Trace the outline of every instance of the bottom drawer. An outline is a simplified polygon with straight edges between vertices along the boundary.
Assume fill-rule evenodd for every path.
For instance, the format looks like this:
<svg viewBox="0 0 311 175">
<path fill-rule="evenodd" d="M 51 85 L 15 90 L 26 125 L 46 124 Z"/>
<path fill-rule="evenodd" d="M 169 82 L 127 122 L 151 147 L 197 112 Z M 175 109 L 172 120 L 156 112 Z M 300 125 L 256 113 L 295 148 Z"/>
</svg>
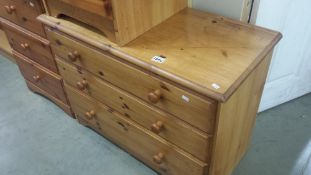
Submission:
<svg viewBox="0 0 311 175">
<path fill-rule="evenodd" d="M 62 84 L 62 80 L 60 76 L 56 74 L 51 72 L 38 64 L 32 61 L 23 55 L 13 50 L 13 54 L 19 67 L 21 72 L 26 80 L 27 80 L 46 92 L 52 96 L 58 99 L 63 102 L 63 103 L 68 104 Z"/>
<path fill-rule="evenodd" d="M 74 117 L 73 112 L 71 110 L 70 106 L 66 104 L 65 104 L 59 100 L 52 96 L 48 93 L 38 87 L 32 83 L 27 80 L 26 79 L 26 83 L 29 89 L 34 92 L 42 95 L 46 97 L 56 104 L 57 105 L 65 111 L 63 112 L 66 112 L 69 116 Z"/>
<path fill-rule="evenodd" d="M 84 94 L 81 93 L 72 87 L 65 84 L 65 88 L 67 92 L 69 100 L 72 106 L 72 108 L 78 120 L 96 130 L 144 162 L 162 174 L 175 175 L 204 175 L 207 170 L 207 164 L 197 159 L 156 135 L 118 113 L 109 107 Z"/>
</svg>

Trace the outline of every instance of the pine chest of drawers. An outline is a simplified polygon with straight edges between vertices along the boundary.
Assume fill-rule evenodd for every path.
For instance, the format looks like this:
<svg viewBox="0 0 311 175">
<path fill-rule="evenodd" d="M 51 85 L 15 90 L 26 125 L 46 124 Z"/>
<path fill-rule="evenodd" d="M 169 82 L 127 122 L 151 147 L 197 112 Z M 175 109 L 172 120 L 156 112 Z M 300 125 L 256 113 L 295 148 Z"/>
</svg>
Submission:
<svg viewBox="0 0 311 175">
<path fill-rule="evenodd" d="M 54 57 L 51 51 L 50 44 L 46 38 L 46 34 L 42 23 L 35 18 L 44 12 L 43 3 L 39 0 L 0 0 L 0 5 L 2 8 L 0 11 L 0 23 L 7 36 L 9 43 L 14 51 L 12 53 L 17 63 L 29 89 L 45 96 L 63 109 L 67 114 L 72 115 L 72 113 L 64 90 L 62 78 L 58 73 L 58 71 Z"/>
<path fill-rule="evenodd" d="M 229 175 L 247 150 L 255 120 L 273 49 L 281 37 L 280 33 L 257 27 L 251 26 L 210 14 L 190 9 L 186 9 L 142 35 L 135 40 L 125 46 L 121 47 L 111 42 L 101 35 L 89 29 L 70 21 L 42 15 L 38 19 L 46 25 L 46 31 L 61 75 L 64 79 L 66 91 L 74 112 L 79 122 L 95 130 L 123 148 L 161 174 L 174 175 Z"/>
</svg>

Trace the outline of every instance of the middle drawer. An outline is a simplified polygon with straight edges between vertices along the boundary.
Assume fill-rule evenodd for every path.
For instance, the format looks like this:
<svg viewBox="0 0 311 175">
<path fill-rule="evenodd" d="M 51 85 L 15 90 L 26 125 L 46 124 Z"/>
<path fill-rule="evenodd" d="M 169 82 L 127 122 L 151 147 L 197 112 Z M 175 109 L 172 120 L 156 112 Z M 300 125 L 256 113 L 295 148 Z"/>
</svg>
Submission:
<svg viewBox="0 0 311 175">
<path fill-rule="evenodd" d="M 94 76 L 90 73 L 82 69 L 78 69 L 74 66 L 65 62 L 60 59 L 56 59 L 60 72 L 66 83 L 77 88 L 101 102 L 106 104 L 131 119 L 165 139 L 173 143 L 201 160 L 207 162 L 209 157 L 210 145 L 212 137 L 199 130 L 192 127 L 188 124 L 167 113 L 162 111 L 126 92 Z"/>
<path fill-rule="evenodd" d="M 216 115 L 217 102 L 211 99 L 203 98 L 185 90 L 175 85 L 170 83 L 166 80 L 162 79 L 151 73 L 131 65 L 108 53 L 97 50 L 87 46 L 76 40 L 54 30 L 47 30 L 48 37 L 50 41 L 53 52 L 62 58 L 67 60 L 78 66 L 83 67 L 94 74 L 103 79 L 135 95 L 151 104 L 156 106 L 174 115 L 196 127 L 208 133 L 213 133 Z"/>
<path fill-rule="evenodd" d="M 43 90 L 52 96 L 58 99 L 64 103 L 64 104 L 68 104 L 67 99 L 65 93 L 63 89 L 62 80 L 60 76 L 52 72 L 32 61 L 23 55 L 13 50 L 13 56 L 14 56 L 19 67 L 21 72 L 25 79 L 32 83 L 39 88 Z"/>
</svg>

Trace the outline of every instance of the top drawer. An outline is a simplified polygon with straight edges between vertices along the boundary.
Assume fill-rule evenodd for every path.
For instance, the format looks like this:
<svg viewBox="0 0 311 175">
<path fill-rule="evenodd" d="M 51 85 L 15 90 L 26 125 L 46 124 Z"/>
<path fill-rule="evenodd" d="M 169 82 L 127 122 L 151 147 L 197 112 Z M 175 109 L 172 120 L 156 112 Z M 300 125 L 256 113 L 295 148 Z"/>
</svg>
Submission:
<svg viewBox="0 0 311 175">
<path fill-rule="evenodd" d="M 2 8 L 0 11 L 0 16 L 9 20 L 41 36 L 45 37 L 45 34 L 43 26 L 40 22 L 36 20 L 36 17 L 43 13 L 43 10 L 41 6 L 41 2 L 38 0 L 1 0 L 0 3 L 0 8 Z"/>
<path fill-rule="evenodd" d="M 217 102 L 210 99 L 204 98 L 204 99 L 172 84 L 138 68 L 125 63 L 114 56 L 110 54 L 101 52 L 86 46 L 60 33 L 48 30 L 47 29 L 47 34 L 50 41 L 53 52 L 62 58 L 76 65 L 81 66 L 105 80 L 117 86 L 162 109 L 174 115 L 196 127 L 208 133 L 212 133 L 214 128 Z"/>
<path fill-rule="evenodd" d="M 111 0 L 46 0 L 49 14 L 55 17 L 62 17 L 66 16 L 84 23 L 99 30 L 110 40 L 120 45 L 124 45 L 137 37 L 154 26 L 160 23 L 184 8 L 187 7 L 187 0 Z"/>
</svg>

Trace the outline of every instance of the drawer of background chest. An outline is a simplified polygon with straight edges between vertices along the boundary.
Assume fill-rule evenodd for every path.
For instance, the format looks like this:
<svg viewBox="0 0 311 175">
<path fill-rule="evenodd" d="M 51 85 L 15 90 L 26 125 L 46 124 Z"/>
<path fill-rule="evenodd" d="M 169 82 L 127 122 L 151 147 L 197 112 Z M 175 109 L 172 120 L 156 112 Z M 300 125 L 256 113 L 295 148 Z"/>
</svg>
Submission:
<svg viewBox="0 0 311 175">
<path fill-rule="evenodd" d="M 36 20 L 36 17 L 43 13 L 43 8 L 42 8 L 40 0 L 0 0 L 0 6 L 1 8 L 0 12 L 0 16 L 9 20 L 41 36 L 45 37 L 45 34 L 43 26 L 40 22 Z"/>
<path fill-rule="evenodd" d="M 27 80 L 54 97 L 58 99 L 64 103 L 67 104 L 67 100 L 64 91 L 62 83 L 62 79 L 56 74 L 48 71 L 48 70 L 34 62 L 29 59 L 21 54 L 13 50 L 13 54 L 16 59 L 16 63 L 17 62 L 21 72 L 25 78 Z"/>
<path fill-rule="evenodd" d="M 2 19 L 0 19 L 3 27 L 7 35 L 9 42 L 14 50 L 15 50 L 21 53 L 36 62 L 50 70 L 56 73 L 57 73 L 57 68 L 52 54 L 49 45 L 49 41 L 20 27 L 6 20 Z"/>
<path fill-rule="evenodd" d="M 65 84 L 70 103 L 74 112 L 78 119 L 83 118 L 84 122 L 87 120 L 91 121 L 89 126 L 101 133 L 138 158 L 161 173 L 171 175 L 204 175 L 208 165 L 202 162 L 149 131 L 143 128 L 112 109 L 88 96 L 81 93 L 73 88 L 69 87 Z"/>
<path fill-rule="evenodd" d="M 174 115 L 196 127 L 206 132 L 211 133 L 213 132 L 215 122 L 217 101 L 200 97 L 156 77 L 149 73 L 141 70 L 131 65 L 125 63 L 118 58 L 110 54 L 98 51 L 87 46 L 58 32 L 48 30 L 47 34 L 50 41 L 53 52 L 57 54 L 60 57 L 74 64 L 84 68 L 101 78 L 133 94 L 149 103 L 162 109 Z"/>
<path fill-rule="evenodd" d="M 79 70 L 74 66 L 56 58 L 60 72 L 65 82 L 73 87 L 76 87 L 81 92 L 83 92 L 123 114 L 134 121 L 169 141 L 200 159 L 207 162 L 209 160 L 210 146 L 212 138 L 211 136 L 206 134 L 199 130 L 192 127 L 188 124 L 165 112 L 164 112 L 153 106 L 148 104 L 142 100 L 120 89 L 82 69 Z"/>
</svg>

